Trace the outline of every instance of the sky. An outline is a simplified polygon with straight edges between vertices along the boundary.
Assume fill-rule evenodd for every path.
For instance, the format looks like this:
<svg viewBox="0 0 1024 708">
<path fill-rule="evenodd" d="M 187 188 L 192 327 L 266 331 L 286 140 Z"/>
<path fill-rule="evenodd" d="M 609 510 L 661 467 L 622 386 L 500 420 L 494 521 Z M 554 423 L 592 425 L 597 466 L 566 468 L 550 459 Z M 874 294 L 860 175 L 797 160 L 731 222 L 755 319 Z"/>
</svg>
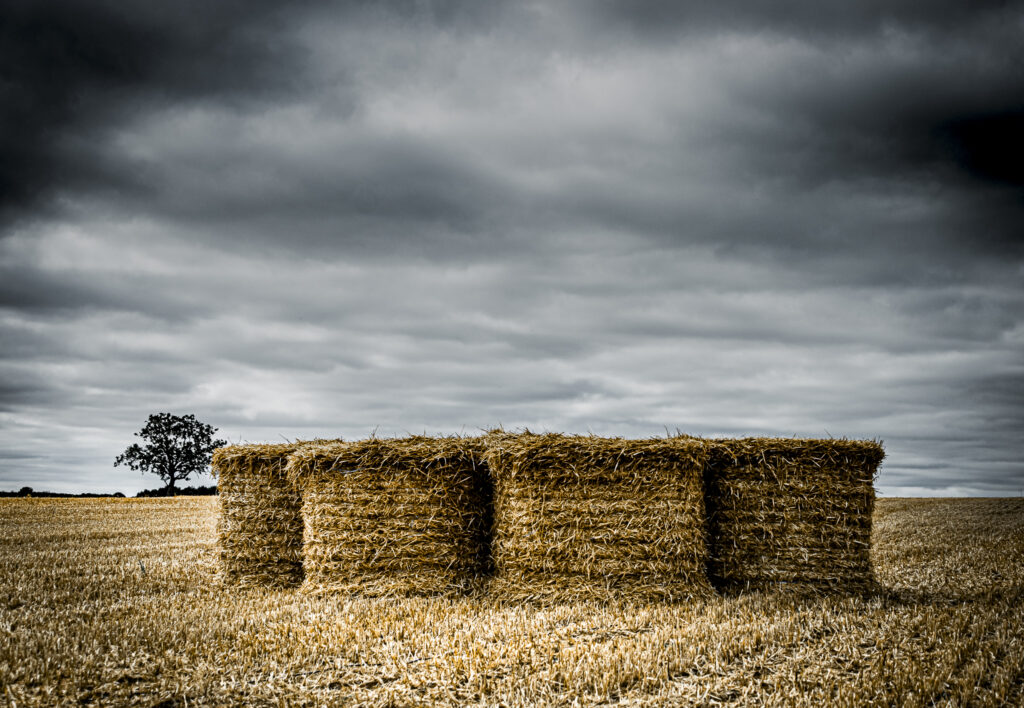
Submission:
<svg viewBox="0 0 1024 708">
<path fill-rule="evenodd" d="M 231 442 L 477 432 L 494 427 L 646 438 L 674 434 L 878 438 L 888 451 L 876 487 L 887 496 L 997 496 L 1024 492 L 1024 2 L 706 2 L 638 0 L 287 2 L 272 1 L 6 0 L 0 10 L 0 489 L 135 492 L 160 481 L 112 464 L 152 413 L 194 414 Z"/>
</svg>

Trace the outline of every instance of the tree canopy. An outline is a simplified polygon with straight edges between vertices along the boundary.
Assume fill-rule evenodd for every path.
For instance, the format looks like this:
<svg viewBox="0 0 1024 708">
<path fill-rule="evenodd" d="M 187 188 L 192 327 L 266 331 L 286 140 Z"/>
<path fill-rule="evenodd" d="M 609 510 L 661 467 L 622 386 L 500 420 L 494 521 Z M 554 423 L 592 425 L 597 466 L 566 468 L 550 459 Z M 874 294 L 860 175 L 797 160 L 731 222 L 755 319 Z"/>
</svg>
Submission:
<svg viewBox="0 0 1024 708">
<path fill-rule="evenodd" d="M 114 466 L 125 465 L 134 470 L 157 475 L 165 483 L 168 493 L 173 495 L 176 482 L 187 480 L 191 474 L 202 472 L 209 466 L 213 450 L 227 444 L 225 440 L 213 439 L 217 429 L 196 419 L 194 415 L 177 416 L 169 413 L 159 413 L 150 415 L 145 426 L 134 435 L 141 438 L 148 444 L 142 445 L 134 443 L 115 459 Z"/>
</svg>

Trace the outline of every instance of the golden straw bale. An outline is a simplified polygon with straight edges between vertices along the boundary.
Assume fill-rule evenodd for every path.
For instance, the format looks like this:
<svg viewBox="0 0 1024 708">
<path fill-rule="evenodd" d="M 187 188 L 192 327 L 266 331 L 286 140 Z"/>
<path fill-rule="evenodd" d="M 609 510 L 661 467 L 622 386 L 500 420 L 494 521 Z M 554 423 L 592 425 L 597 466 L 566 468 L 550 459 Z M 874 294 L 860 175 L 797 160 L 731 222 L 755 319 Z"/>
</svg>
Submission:
<svg viewBox="0 0 1024 708">
<path fill-rule="evenodd" d="M 702 473 L 706 452 L 700 440 L 659 439 L 637 440 L 531 433 L 513 434 L 495 430 L 489 437 L 488 460 L 494 482 L 494 535 L 492 550 L 496 570 L 491 590 L 502 598 L 531 601 L 589 599 L 678 600 L 710 595 L 711 589 L 706 577 L 706 537 Z"/>
<path fill-rule="evenodd" d="M 716 586 L 725 589 L 777 587 L 781 585 L 856 590 L 869 586 L 873 578 L 870 559 L 871 521 L 874 502 L 874 480 L 885 453 L 879 443 L 871 441 L 747 438 L 709 441 L 709 459 L 705 480 L 710 543 L 709 577 Z"/>
<path fill-rule="evenodd" d="M 288 473 L 303 492 L 305 590 L 312 592 L 344 592 L 368 595 L 459 594 L 480 588 L 488 570 L 491 492 L 482 438 L 416 436 L 402 439 L 375 439 L 335 445 L 311 446 L 297 451 L 288 462 Z"/>
<path fill-rule="evenodd" d="M 213 451 L 212 468 L 218 482 L 219 511 L 218 520 L 218 539 L 222 571 L 228 580 L 242 585 L 295 586 L 302 581 L 302 540 L 301 495 L 284 474 L 287 457 L 304 443 L 297 442 L 282 444 L 248 444 L 223 447 Z"/>
</svg>

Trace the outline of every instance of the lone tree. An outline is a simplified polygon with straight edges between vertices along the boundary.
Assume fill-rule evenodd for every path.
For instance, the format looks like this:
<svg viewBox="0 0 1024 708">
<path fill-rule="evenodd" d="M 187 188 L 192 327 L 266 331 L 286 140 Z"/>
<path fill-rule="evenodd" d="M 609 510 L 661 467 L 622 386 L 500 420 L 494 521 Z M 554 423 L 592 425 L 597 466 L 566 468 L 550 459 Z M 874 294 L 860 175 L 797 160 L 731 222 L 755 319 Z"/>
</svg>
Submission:
<svg viewBox="0 0 1024 708">
<path fill-rule="evenodd" d="M 133 470 L 154 473 L 165 482 L 167 495 L 174 496 L 176 481 L 186 481 L 192 473 L 201 473 L 209 466 L 213 450 L 226 444 L 225 440 L 213 439 L 216 428 L 198 421 L 194 415 L 178 416 L 167 413 L 151 414 L 145 426 L 135 435 L 149 442 L 144 447 L 136 443 L 128 447 L 114 462 L 115 466 L 124 464 Z"/>
</svg>

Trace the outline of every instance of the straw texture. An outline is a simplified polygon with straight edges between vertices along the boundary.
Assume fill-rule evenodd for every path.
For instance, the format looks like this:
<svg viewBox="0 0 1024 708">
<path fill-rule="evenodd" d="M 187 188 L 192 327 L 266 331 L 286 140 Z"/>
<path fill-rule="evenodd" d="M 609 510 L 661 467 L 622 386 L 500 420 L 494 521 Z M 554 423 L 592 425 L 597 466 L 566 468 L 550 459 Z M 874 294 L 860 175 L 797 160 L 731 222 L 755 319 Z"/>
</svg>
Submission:
<svg viewBox="0 0 1024 708">
<path fill-rule="evenodd" d="M 286 587 L 298 585 L 302 580 L 302 537 L 301 496 L 284 474 L 287 457 L 299 447 L 301 443 L 236 445 L 219 448 L 213 452 L 212 467 L 217 480 L 220 511 L 218 518 L 218 540 L 222 572 L 227 580 L 238 584 Z"/>
<path fill-rule="evenodd" d="M 701 441 L 612 439 L 586 436 L 493 433 L 489 437 L 488 460 L 494 481 L 493 593 L 507 599 L 533 601 L 586 599 L 613 600 L 626 598 L 672 600 L 708 595 L 711 589 L 706 578 L 706 539 L 702 471 L 706 452 Z"/>
<path fill-rule="evenodd" d="M 705 481 L 710 547 L 709 578 L 721 589 L 758 588 L 786 585 L 855 590 L 872 584 L 870 548 L 875 475 L 885 453 L 878 442 L 869 441 L 747 438 L 709 441 L 710 451 Z"/>
<path fill-rule="evenodd" d="M 487 572 L 491 493 L 481 438 L 440 437 L 434 438 L 417 436 L 403 439 L 369 440 L 337 445 L 313 446 L 298 450 L 289 461 L 288 474 L 303 491 L 305 590 L 312 592 L 345 592 L 372 595 L 459 594 L 479 588 Z"/>
</svg>

